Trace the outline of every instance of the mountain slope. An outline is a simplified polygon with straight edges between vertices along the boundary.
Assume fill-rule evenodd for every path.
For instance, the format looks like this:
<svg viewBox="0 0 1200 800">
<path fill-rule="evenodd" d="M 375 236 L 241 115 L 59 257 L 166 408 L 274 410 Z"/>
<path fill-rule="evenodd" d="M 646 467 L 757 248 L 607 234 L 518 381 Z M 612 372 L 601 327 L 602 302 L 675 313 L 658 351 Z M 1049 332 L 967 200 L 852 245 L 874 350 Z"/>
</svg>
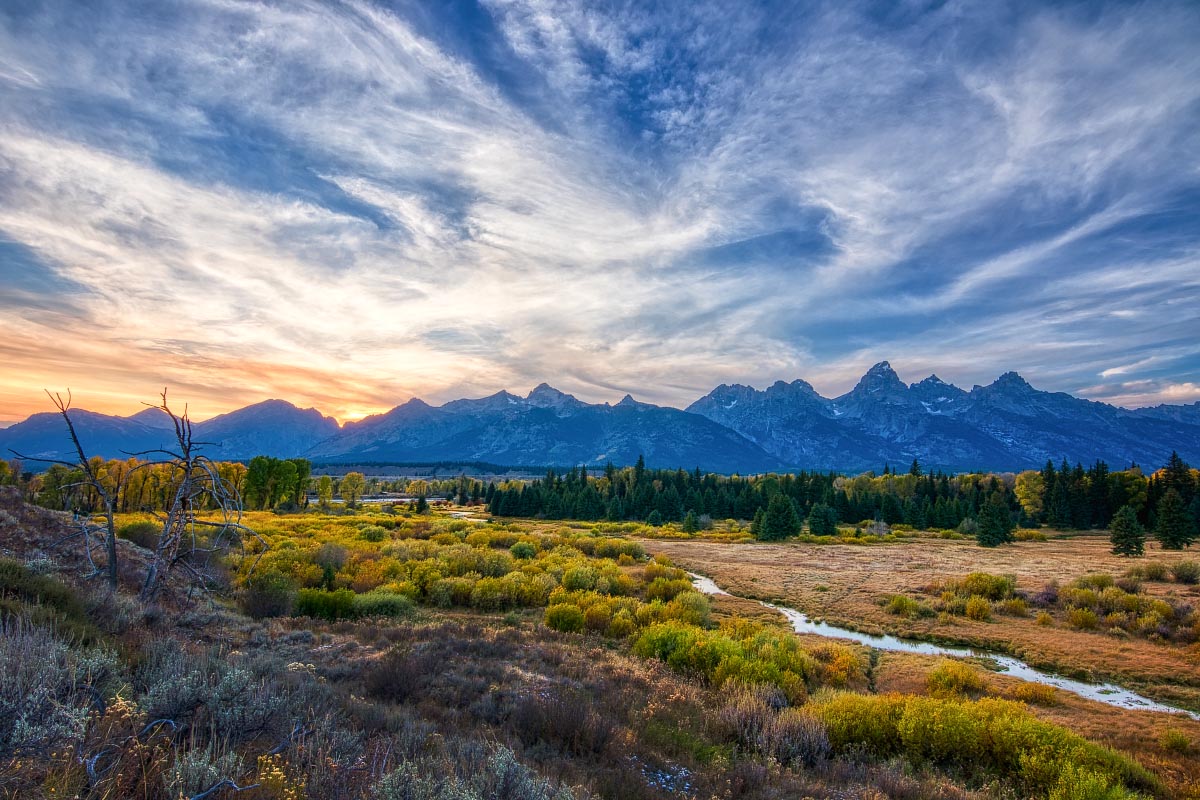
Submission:
<svg viewBox="0 0 1200 800">
<path fill-rule="evenodd" d="M 928 466 L 954 470 L 1038 468 L 1048 459 L 1089 463 L 1100 458 L 1119 468 L 1134 462 L 1151 466 L 1163 463 L 1174 449 L 1192 460 L 1200 459 L 1200 425 L 1192 424 L 1190 407 L 1162 407 L 1130 411 L 1064 394 L 1036 390 L 1014 372 L 1006 373 L 989 385 L 966 392 L 933 376 L 906 386 L 886 361 L 873 366 L 850 392 L 833 399 L 823 398 L 802 381 L 776 384 L 762 391 L 740 386 L 721 386 L 688 408 L 741 433 L 793 467 L 854 470 L 878 468 L 886 463 L 902 467 L 915 458 Z"/>
<path fill-rule="evenodd" d="M 71 409 L 70 416 L 88 457 L 99 455 L 109 458 L 121 458 L 131 453 L 166 447 L 174 441 L 174 432 L 160 424 L 146 424 L 151 417 L 143 416 L 150 412 L 165 418 L 163 413 L 148 409 L 131 417 L 110 416 L 81 409 Z M 75 461 L 76 453 L 61 415 L 55 412 L 33 414 L 25 420 L 0 431 L 0 457 L 12 457 L 14 451 L 28 457 L 70 461 Z M 36 464 L 30 463 L 29 468 L 37 468 Z"/>
<path fill-rule="evenodd" d="M 205 447 L 205 453 L 214 459 L 243 460 L 262 454 L 285 458 L 301 456 L 315 445 L 335 435 L 340 430 L 337 421 L 312 408 L 302 410 L 283 400 L 267 400 L 205 421 L 196 425 L 194 429 L 195 440 L 211 443 Z"/>
<path fill-rule="evenodd" d="M 437 408 L 415 399 L 384 414 L 347 424 L 338 435 L 312 449 L 307 456 L 320 461 L 417 461 L 440 460 L 486 461 L 519 466 L 617 463 L 632 464 L 642 455 L 652 467 L 702 467 L 721 472 L 756 471 L 783 467 L 783 463 L 738 434 L 699 415 L 633 401 L 629 396 L 614 406 L 587 404 L 542 384 L 524 399 L 504 392 L 481 399 L 453 401 Z"/>
</svg>

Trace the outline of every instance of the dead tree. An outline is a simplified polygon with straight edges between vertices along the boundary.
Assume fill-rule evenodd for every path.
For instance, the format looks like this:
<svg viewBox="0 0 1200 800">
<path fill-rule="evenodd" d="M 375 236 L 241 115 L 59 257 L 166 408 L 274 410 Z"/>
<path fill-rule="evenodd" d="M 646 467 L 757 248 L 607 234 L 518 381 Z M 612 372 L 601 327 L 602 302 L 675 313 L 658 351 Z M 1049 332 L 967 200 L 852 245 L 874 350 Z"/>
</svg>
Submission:
<svg viewBox="0 0 1200 800">
<path fill-rule="evenodd" d="M 107 581 L 111 589 L 115 590 L 118 585 L 118 559 L 116 542 L 115 511 L 121 488 L 119 484 L 112 487 L 106 486 L 83 448 L 69 413 L 72 399 L 69 388 L 66 400 L 58 393 L 45 392 L 63 418 L 78 458 L 77 462 L 31 457 L 12 451 L 17 458 L 45 463 L 57 464 L 81 470 L 84 476 L 82 484 L 95 491 L 100 501 L 103 520 L 104 547 L 107 557 L 106 571 Z M 97 527 L 88 517 L 81 521 L 82 530 L 80 534 L 84 540 L 85 555 L 94 568 L 91 551 L 91 535 Z M 98 570 L 94 570 L 93 575 L 98 574 Z"/>
<path fill-rule="evenodd" d="M 147 571 L 141 594 L 143 601 L 151 601 L 160 593 L 171 571 L 178 567 L 188 573 L 190 579 L 203 591 L 207 592 L 215 581 L 210 571 L 214 557 L 234 546 L 244 548 L 247 535 L 259 543 L 257 561 L 267 549 L 266 540 L 241 523 L 241 499 L 237 489 L 221 477 L 214 462 L 199 452 L 204 443 L 195 441 L 186 406 L 181 416 L 174 413 L 167 403 L 167 394 L 164 388 L 158 408 L 171 419 L 175 436 L 175 448 L 131 454 L 136 456 L 155 455 L 171 468 L 173 488 L 169 505 L 160 517 L 163 528 Z M 217 520 L 200 519 L 204 506 L 213 506 Z"/>
<path fill-rule="evenodd" d="M 125 454 L 140 457 L 155 457 L 130 470 L 114 485 L 107 485 L 86 453 L 70 416 L 71 394 L 64 400 L 60 394 L 46 392 L 63 418 L 78 458 L 77 462 L 32 457 L 13 452 L 19 458 L 64 466 L 82 471 L 84 478 L 77 486 L 90 487 L 100 500 L 102 521 L 99 525 L 89 518 L 81 520 L 81 530 L 86 558 L 93 566 L 93 575 L 99 574 L 92 556 L 92 534 L 102 530 L 107 558 L 106 572 L 109 585 L 115 589 L 119 583 L 115 515 L 122 488 L 136 470 L 166 465 L 171 476 L 170 500 L 163 514 L 157 514 L 163 527 L 146 572 L 141 593 L 142 600 L 153 600 L 161 591 L 170 573 L 177 568 L 186 572 L 194 585 L 207 592 L 215 581 L 212 571 L 215 559 L 233 547 L 240 547 L 244 554 L 246 537 L 254 538 L 259 544 L 255 565 L 267 548 L 266 540 L 241 523 L 241 499 L 237 488 L 221 477 L 214 462 L 199 452 L 204 443 L 195 441 L 186 406 L 182 415 L 175 414 L 168 405 L 165 388 L 156 407 L 169 417 L 173 425 L 175 444 L 174 449 L 159 449 Z M 206 506 L 215 513 L 216 519 L 199 519 Z"/>
</svg>

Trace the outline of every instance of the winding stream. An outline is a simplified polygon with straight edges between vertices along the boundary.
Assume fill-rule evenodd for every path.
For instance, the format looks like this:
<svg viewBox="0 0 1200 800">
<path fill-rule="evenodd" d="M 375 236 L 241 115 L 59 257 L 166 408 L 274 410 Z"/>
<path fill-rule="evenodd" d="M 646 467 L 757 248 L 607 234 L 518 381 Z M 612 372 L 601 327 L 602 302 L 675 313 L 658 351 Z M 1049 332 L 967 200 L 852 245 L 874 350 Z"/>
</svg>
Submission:
<svg viewBox="0 0 1200 800">
<path fill-rule="evenodd" d="M 1111 683 L 1092 684 L 1043 672 L 1014 657 L 996 652 L 972 648 L 944 646 L 912 639 L 905 639 L 889 635 L 872 635 L 821 622 L 814 622 L 800 611 L 757 600 L 762 605 L 783 614 L 789 621 L 796 632 L 853 641 L 862 645 L 880 650 L 969 659 L 983 659 L 995 665 L 998 672 L 1027 681 L 1044 684 L 1095 701 L 1122 708 L 1181 714 L 1200 721 L 1200 714 L 1157 702 Z M 717 585 L 711 578 L 690 573 L 695 589 L 704 594 L 734 596 Z"/>
</svg>

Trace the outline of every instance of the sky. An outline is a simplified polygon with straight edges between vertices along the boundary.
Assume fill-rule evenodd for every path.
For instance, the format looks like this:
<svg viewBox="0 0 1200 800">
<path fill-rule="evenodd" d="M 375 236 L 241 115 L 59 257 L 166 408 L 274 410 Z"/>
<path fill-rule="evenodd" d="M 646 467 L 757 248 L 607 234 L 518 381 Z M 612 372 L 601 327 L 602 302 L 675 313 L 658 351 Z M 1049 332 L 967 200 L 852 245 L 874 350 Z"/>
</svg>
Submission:
<svg viewBox="0 0 1200 800">
<path fill-rule="evenodd" d="M 617 3 L 565 0 L 87 2 L 8 0 L 0 4 L 0 425 L 50 407 L 42 391 L 72 389 L 77 407 L 128 415 L 165 388 L 198 419 L 275 396 L 349 420 L 419 397 L 433 403 L 548 383 L 591 402 L 637 399 L 682 407 L 721 383 L 806 379 L 827 396 L 847 391 L 871 364 L 887 358 L 908 382 L 932 373 L 967 388 L 1015 369 L 1035 386 L 1128 406 L 1200 401 L 1200 4 L 1193 2 L 1089 3 L 923 2 Z"/>
</svg>

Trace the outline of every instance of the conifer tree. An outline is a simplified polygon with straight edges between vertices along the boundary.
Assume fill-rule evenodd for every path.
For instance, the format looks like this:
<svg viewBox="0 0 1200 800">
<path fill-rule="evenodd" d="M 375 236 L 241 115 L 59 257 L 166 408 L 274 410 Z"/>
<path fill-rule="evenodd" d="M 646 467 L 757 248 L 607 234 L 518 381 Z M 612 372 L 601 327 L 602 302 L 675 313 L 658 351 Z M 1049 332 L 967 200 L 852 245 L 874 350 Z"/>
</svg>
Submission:
<svg viewBox="0 0 1200 800">
<path fill-rule="evenodd" d="M 977 539 L 981 546 L 992 547 L 1013 541 L 1011 516 L 1001 494 L 997 492 L 992 495 L 988 502 L 984 503 L 979 513 Z"/>
<path fill-rule="evenodd" d="M 799 530 L 801 521 L 790 498 L 781 492 L 772 496 L 764 513 L 756 535 L 758 539 L 765 541 L 772 541 L 781 540 L 795 535 Z"/>
<path fill-rule="evenodd" d="M 699 521 L 694 511 L 689 510 L 686 515 L 682 524 L 682 531 L 689 534 L 697 532 L 700 528 Z"/>
<path fill-rule="evenodd" d="M 1171 488 L 1167 490 L 1158 503 L 1155 535 L 1164 549 L 1179 550 L 1191 545 L 1196 537 L 1195 523 L 1189 515 L 1179 494 L 1175 489 Z"/>
<path fill-rule="evenodd" d="M 1136 509 L 1126 504 L 1114 515 L 1109 528 L 1112 551 L 1115 555 L 1140 556 L 1144 554 L 1145 531 L 1138 519 Z"/>
</svg>

